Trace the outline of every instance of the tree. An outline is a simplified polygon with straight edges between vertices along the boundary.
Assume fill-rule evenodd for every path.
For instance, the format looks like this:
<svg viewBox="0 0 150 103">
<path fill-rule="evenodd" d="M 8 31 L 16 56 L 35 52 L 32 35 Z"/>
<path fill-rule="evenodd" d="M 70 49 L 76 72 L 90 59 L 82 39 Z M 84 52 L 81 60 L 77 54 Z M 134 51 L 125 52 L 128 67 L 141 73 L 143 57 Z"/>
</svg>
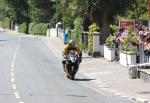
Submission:
<svg viewBox="0 0 150 103">
<path fill-rule="evenodd" d="M 73 23 L 72 19 L 75 19 L 77 17 L 76 14 L 77 7 L 75 3 L 75 1 L 71 0 L 59 0 L 61 1 L 57 1 L 56 8 L 58 9 L 57 12 L 57 16 L 60 16 L 63 22 L 64 20 L 66 25 L 66 26 L 71 27 L 72 23 Z"/>
<path fill-rule="evenodd" d="M 9 14 L 7 16 L 12 19 L 18 22 L 28 21 L 29 20 L 28 13 L 29 8 L 28 10 L 29 7 L 27 3 L 27 0 L 20 0 L 22 1 L 18 0 L 2 0 L 7 6 L 8 4 L 9 11 L 10 12 L 6 14 Z"/>
<path fill-rule="evenodd" d="M 28 0 L 29 8 L 30 12 L 29 12 L 31 20 L 34 22 L 49 22 L 50 21 L 50 17 L 51 19 L 53 14 L 54 16 L 54 12 L 53 7 L 54 3 L 49 0 Z"/>
<path fill-rule="evenodd" d="M 85 16 L 89 18 L 91 21 L 96 23 L 100 26 L 102 31 L 101 30 L 102 34 L 101 34 L 103 38 L 102 40 L 104 40 L 103 43 L 105 40 L 108 35 L 109 35 L 110 29 L 109 31 L 109 26 L 115 19 L 117 15 L 123 15 L 130 6 L 132 6 L 133 2 L 134 4 L 136 0 L 108 0 L 110 1 L 106 0 L 77 0 L 76 2 L 78 10 L 79 10 L 78 14 L 84 18 Z"/>
<path fill-rule="evenodd" d="M 10 18 L 18 22 L 18 23 L 27 22 L 49 22 L 50 18 L 52 18 L 53 12 L 54 14 L 53 7 L 52 9 L 53 3 L 49 0 L 1 0 L 1 2 L 5 4 L 3 10 L 4 8 L 5 13 L 2 13 L 6 15 L 5 16 Z"/>
<path fill-rule="evenodd" d="M 101 28 L 102 36 L 103 37 L 105 38 L 101 39 L 105 41 L 106 37 L 108 36 L 110 32 L 110 28 L 109 25 L 114 22 L 117 16 L 120 15 L 124 15 L 127 10 L 133 6 L 133 4 L 137 3 L 136 0 L 102 0 L 62 0 L 64 1 L 59 1 L 58 5 L 59 9 L 60 12 L 59 12 L 63 19 L 64 20 L 68 22 L 67 24 L 71 23 L 70 22 L 70 18 L 73 17 L 75 18 L 79 16 L 80 17 L 84 19 L 84 21 L 86 20 L 90 20 L 89 25 L 92 22 L 94 22 L 98 24 Z M 85 22 L 84 23 L 85 25 Z"/>
<path fill-rule="evenodd" d="M 12 8 L 7 4 L 5 0 L 0 0 L 0 12 L 1 16 L 0 14 L 0 20 L 2 20 L 6 17 L 12 18 L 12 16 L 14 13 L 13 12 L 13 8 Z"/>
<path fill-rule="evenodd" d="M 128 10 L 128 11 L 126 15 L 127 18 L 132 19 L 147 19 L 148 17 L 148 0 L 135 0 L 137 1 L 133 4 L 132 5 Z"/>
</svg>

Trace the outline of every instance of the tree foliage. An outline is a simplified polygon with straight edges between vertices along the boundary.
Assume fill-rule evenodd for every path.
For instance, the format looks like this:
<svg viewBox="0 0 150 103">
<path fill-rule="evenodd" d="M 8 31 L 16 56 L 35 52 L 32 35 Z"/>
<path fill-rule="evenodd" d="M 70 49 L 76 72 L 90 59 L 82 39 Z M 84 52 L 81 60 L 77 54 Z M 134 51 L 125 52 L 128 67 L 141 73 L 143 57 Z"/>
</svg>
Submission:
<svg viewBox="0 0 150 103">
<path fill-rule="evenodd" d="M 106 38 L 109 34 L 110 30 L 109 25 L 114 22 L 117 16 L 120 15 L 124 15 L 127 10 L 136 3 L 136 0 L 66 0 L 66 3 L 65 0 L 63 0 L 58 2 L 59 10 L 61 12 L 59 12 L 62 16 L 63 20 L 67 21 L 65 22 L 70 22 L 70 17 L 73 16 L 74 17 L 78 16 L 82 18 L 86 18 L 86 19 L 96 23 L 101 27 L 102 33 L 102 34 L 104 38 L 103 40 L 107 39 Z"/>
<path fill-rule="evenodd" d="M 72 25 L 70 24 L 74 22 L 71 20 L 76 18 L 77 5 L 76 5 L 74 0 L 59 0 L 61 1 L 57 1 L 56 6 L 57 10 L 56 13 L 57 11 L 57 16 L 60 16 L 63 21 L 65 21 L 65 23 L 68 27 Z"/>
<path fill-rule="evenodd" d="M 147 9 L 147 0 L 0 0 L 0 10 L 1 16 L 0 14 L 0 19 L 2 19 L 5 17 L 7 17 L 17 21 L 18 22 L 22 22 L 27 21 L 40 23 L 41 22 L 49 22 L 51 18 L 53 20 L 50 22 L 56 23 L 56 21 L 65 21 L 66 26 L 71 27 L 73 23 L 73 20 L 78 17 L 82 18 L 84 22 L 83 25 L 85 24 L 86 28 L 94 22 L 100 26 L 102 33 L 102 34 L 104 38 L 108 36 L 110 31 L 109 25 L 115 21 L 118 16 L 122 16 L 126 18 L 130 18 L 134 19 L 141 18 L 146 18 L 148 14 Z"/>
<path fill-rule="evenodd" d="M 52 18 L 53 12 L 54 14 L 53 7 L 53 3 L 49 0 L 0 0 L 0 13 L 4 15 L 1 15 L 1 19 L 2 17 L 2 16 L 11 18 L 13 20 L 17 21 L 18 23 L 25 22 L 49 22 L 50 18 Z"/>
<path fill-rule="evenodd" d="M 28 0 L 28 2 L 30 13 L 29 11 L 30 16 L 29 16 L 33 22 L 49 22 L 50 18 L 52 18 L 52 16 L 54 12 L 53 8 L 53 4 L 54 3 L 50 2 L 50 0 Z"/>
<path fill-rule="evenodd" d="M 12 17 L 11 18 L 17 21 L 18 22 L 28 21 L 29 19 L 28 14 L 29 10 L 29 6 L 27 2 L 27 0 L 2 0 L 6 3 L 4 4 L 7 4 L 9 8 L 11 13 L 8 15 Z"/>
<path fill-rule="evenodd" d="M 148 0 L 135 0 L 137 1 L 133 4 L 132 5 L 128 10 L 125 16 L 126 17 L 130 19 L 147 19 L 148 17 Z"/>
</svg>

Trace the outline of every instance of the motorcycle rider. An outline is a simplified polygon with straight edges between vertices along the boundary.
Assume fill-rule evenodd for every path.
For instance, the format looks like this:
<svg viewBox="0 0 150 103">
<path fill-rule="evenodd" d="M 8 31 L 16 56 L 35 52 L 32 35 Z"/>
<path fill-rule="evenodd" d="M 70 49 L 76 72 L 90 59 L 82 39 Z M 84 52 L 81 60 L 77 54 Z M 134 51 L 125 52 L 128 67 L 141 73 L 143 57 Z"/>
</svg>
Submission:
<svg viewBox="0 0 150 103">
<path fill-rule="evenodd" d="M 82 53 L 79 47 L 74 40 L 69 40 L 68 44 L 66 45 L 65 45 L 63 53 L 64 60 L 62 61 L 64 70 L 65 70 L 65 61 L 68 54 L 70 50 L 74 50 L 77 51 L 77 52 L 79 56 L 79 63 L 83 62 L 82 61 Z"/>
</svg>

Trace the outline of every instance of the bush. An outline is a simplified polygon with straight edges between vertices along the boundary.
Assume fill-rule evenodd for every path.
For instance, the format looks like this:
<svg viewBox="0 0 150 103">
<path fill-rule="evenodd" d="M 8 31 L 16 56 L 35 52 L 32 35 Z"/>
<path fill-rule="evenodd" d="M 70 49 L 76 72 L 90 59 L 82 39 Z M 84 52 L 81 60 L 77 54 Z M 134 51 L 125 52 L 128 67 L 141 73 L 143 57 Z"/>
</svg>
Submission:
<svg viewBox="0 0 150 103">
<path fill-rule="evenodd" d="M 11 20 L 8 18 L 4 18 L 0 23 L 1 28 L 2 27 L 6 27 L 4 28 L 10 29 L 11 27 Z"/>
<path fill-rule="evenodd" d="M 121 49 L 122 51 L 133 52 L 137 52 L 137 48 L 135 44 L 138 44 L 138 40 L 139 40 L 138 36 L 133 34 L 128 34 L 121 43 Z"/>
<path fill-rule="evenodd" d="M 112 48 L 114 48 L 114 43 L 115 37 L 111 35 L 107 37 L 106 41 L 106 45 Z"/>
<path fill-rule="evenodd" d="M 77 17 L 74 22 L 74 29 L 73 34 L 73 38 L 77 41 L 80 48 L 83 49 L 82 39 L 81 34 L 83 30 L 82 25 L 82 19 L 78 17 Z"/>
<path fill-rule="evenodd" d="M 119 30 L 119 26 L 115 25 L 110 25 L 111 34 L 115 35 L 118 30 Z"/>
<path fill-rule="evenodd" d="M 26 23 L 21 23 L 23 24 L 19 24 L 19 32 L 26 33 L 28 33 L 28 24 Z"/>
<path fill-rule="evenodd" d="M 33 30 L 35 25 L 37 24 L 35 23 L 30 23 L 29 26 L 29 34 L 33 34 Z"/>
<path fill-rule="evenodd" d="M 35 35 L 46 35 L 47 29 L 47 25 L 49 24 L 45 23 L 37 23 L 39 24 L 35 23 L 30 23 L 29 26 L 29 33 Z"/>
<path fill-rule="evenodd" d="M 97 23 L 93 23 L 93 24 L 89 26 L 88 40 L 88 54 L 91 55 L 93 51 L 93 32 L 100 31 L 100 28 L 95 24 Z"/>
</svg>

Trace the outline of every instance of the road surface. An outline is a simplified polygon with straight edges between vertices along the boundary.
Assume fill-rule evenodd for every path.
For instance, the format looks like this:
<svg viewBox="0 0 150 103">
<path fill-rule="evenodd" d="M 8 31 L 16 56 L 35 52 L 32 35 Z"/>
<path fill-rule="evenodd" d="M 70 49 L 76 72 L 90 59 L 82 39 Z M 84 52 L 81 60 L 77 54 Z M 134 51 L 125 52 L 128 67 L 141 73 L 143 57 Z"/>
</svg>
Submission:
<svg viewBox="0 0 150 103">
<path fill-rule="evenodd" d="M 2 32 L 1 30 L 0 35 L 0 90 L 0 103 L 134 103 L 133 101 L 117 96 L 112 95 L 102 91 L 101 92 L 97 92 L 87 86 L 85 86 L 89 84 L 85 83 L 91 79 L 82 78 L 78 78 L 74 81 L 67 79 L 63 71 L 61 62 L 57 55 L 55 55 L 55 51 L 52 49 L 48 48 L 44 41 L 43 40 L 44 37 L 40 36 L 33 36 L 27 35 L 27 36 L 19 34 L 12 32 Z"/>
</svg>

